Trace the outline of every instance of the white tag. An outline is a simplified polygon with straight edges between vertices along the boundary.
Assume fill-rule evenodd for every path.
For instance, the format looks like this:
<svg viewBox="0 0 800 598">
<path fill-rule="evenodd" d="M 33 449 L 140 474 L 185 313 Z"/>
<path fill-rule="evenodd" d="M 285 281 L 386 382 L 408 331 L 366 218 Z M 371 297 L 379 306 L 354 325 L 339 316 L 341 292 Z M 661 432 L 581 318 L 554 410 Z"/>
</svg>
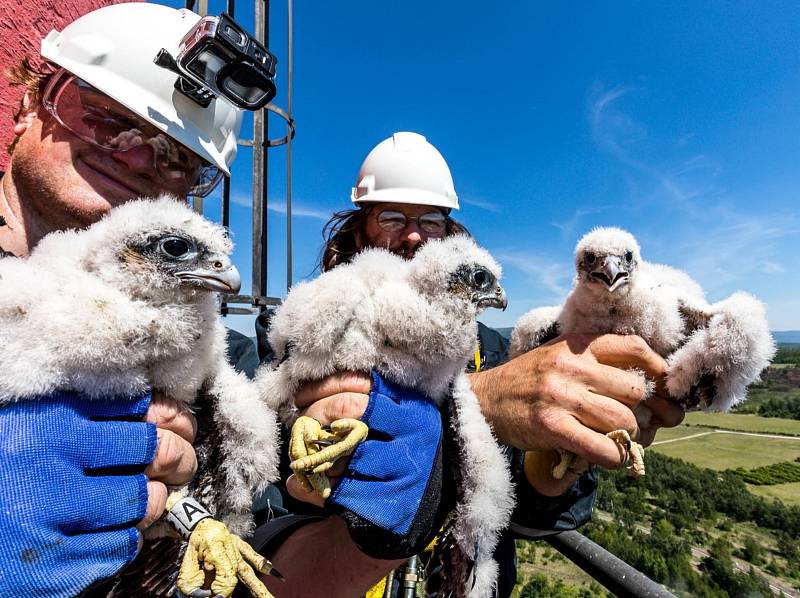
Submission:
<svg viewBox="0 0 800 598">
<path fill-rule="evenodd" d="M 212 517 L 211 513 L 207 510 L 198 502 L 194 499 L 190 497 L 186 497 L 177 502 L 167 514 L 167 518 L 183 536 L 188 538 L 192 531 L 201 520 Z"/>
</svg>

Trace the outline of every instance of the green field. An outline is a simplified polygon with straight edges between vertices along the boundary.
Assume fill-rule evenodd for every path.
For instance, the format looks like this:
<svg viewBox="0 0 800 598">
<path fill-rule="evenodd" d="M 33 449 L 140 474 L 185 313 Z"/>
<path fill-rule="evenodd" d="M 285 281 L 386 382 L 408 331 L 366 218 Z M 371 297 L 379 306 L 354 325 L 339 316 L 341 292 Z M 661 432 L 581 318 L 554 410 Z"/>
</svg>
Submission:
<svg viewBox="0 0 800 598">
<path fill-rule="evenodd" d="M 788 505 L 796 505 L 800 506 L 800 482 L 792 483 L 767 486 L 761 486 L 747 485 L 748 489 L 754 494 L 761 496 L 768 499 L 779 499 Z"/>
<path fill-rule="evenodd" d="M 688 428 L 693 433 L 712 432 L 698 437 L 662 444 L 654 444 L 649 450 L 657 451 L 668 456 L 680 459 L 697 466 L 718 470 L 732 469 L 738 467 L 750 469 L 783 461 L 789 461 L 800 457 L 800 438 L 784 439 L 719 432 L 713 432 L 706 428 Z M 656 443 L 668 439 L 659 433 Z"/>
<path fill-rule="evenodd" d="M 791 435 L 800 436 L 800 420 L 792 420 L 777 418 L 767 418 L 754 415 L 744 414 L 714 413 L 693 412 L 687 415 L 682 426 L 700 426 L 741 431 Z M 658 441 L 661 434 L 663 430 L 659 432 Z"/>
<path fill-rule="evenodd" d="M 684 425 L 681 425 L 673 428 L 660 428 L 657 434 L 655 442 L 661 442 L 667 440 L 671 440 L 711 432 L 709 429 L 699 429 L 696 427 L 692 427 Z"/>
</svg>

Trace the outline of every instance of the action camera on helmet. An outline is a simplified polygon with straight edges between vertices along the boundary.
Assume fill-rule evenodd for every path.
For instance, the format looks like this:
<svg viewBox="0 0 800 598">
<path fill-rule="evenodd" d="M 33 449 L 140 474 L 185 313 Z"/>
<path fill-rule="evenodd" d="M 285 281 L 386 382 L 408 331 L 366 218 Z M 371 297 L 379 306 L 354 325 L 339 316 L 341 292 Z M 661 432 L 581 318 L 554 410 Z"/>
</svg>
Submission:
<svg viewBox="0 0 800 598">
<path fill-rule="evenodd" d="M 223 97 L 237 107 L 249 110 L 258 110 L 268 103 L 277 93 L 274 81 L 277 58 L 225 13 L 218 17 L 208 16 L 201 18 L 182 39 L 177 56 L 173 57 L 163 48 L 155 58 L 155 63 L 180 75 L 175 84 L 176 89 L 202 106 L 207 106 L 214 97 Z"/>
</svg>

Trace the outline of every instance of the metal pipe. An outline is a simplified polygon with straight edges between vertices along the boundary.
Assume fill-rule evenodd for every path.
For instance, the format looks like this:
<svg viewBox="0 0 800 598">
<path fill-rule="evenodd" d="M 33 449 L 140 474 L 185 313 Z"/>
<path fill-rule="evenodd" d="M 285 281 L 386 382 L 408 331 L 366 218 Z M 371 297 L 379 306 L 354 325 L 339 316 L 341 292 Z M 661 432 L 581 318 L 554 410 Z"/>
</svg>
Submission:
<svg viewBox="0 0 800 598">
<path fill-rule="evenodd" d="M 548 536 L 543 538 L 557 550 L 618 597 L 625 598 L 653 597 L 658 598 L 676 598 L 672 593 L 577 531 L 571 530 Z"/>
<path fill-rule="evenodd" d="M 392 593 L 392 588 L 394 580 L 395 570 L 391 570 L 385 579 L 386 583 L 384 590 L 383 597 L 381 598 L 393 598 Z"/>
<path fill-rule="evenodd" d="M 293 281 L 292 244 L 292 137 L 290 134 L 286 146 L 286 194 L 287 208 L 286 212 L 287 220 L 287 293 L 290 289 Z M 293 83 L 293 7 L 292 0 L 287 0 L 288 31 L 287 38 L 287 112 L 290 122 L 293 118 L 292 113 Z"/>
<path fill-rule="evenodd" d="M 267 113 L 264 108 L 254 113 L 253 162 L 253 206 L 252 293 L 254 297 L 267 297 L 267 202 L 268 201 L 266 140 L 268 139 L 268 130 Z M 269 48 L 268 32 L 269 26 L 269 0 L 256 0 L 254 22 L 255 38 Z"/>
<path fill-rule="evenodd" d="M 409 558 L 405 566 L 405 570 L 402 577 L 402 586 L 403 598 L 415 598 L 416 594 L 417 583 L 419 579 L 419 557 L 415 555 Z"/>
<path fill-rule="evenodd" d="M 230 196 L 231 186 L 230 177 L 226 176 L 223 179 L 222 202 L 221 206 L 222 216 L 221 221 L 223 227 L 230 228 Z"/>
</svg>

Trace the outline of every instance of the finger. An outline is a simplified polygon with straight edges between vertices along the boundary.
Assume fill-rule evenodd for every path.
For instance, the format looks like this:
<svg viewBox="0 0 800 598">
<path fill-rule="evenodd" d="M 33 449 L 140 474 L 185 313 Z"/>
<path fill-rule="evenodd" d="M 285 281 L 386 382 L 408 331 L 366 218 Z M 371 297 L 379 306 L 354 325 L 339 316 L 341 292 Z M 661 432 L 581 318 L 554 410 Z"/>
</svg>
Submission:
<svg viewBox="0 0 800 598">
<path fill-rule="evenodd" d="M 605 396 L 585 391 L 577 393 L 570 398 L 571 403 L 564 405 L 584 427 L 597 432 L 607 433 L 619 429 L 625 429 L 633 436 L 638 435 L 638 425 L 633 411 L 624 404 Z"/>
<path fill-rule="evenodd" d="M 358 419 L 363 416 L 369 402 L 369 396 L 366 394 L 354 393 L 342 393 L 331 396 L 319 400 L 310 405 L 305 411 L 301 411 L 301 415 L 312 417 L 324 425 L 328 425 L 337 420 L 347 418 Z"/>
<path fill-rule="evenodd" d="M 197 468 L 197 459 L 192 445 L 180 436 L 166 429 L 157 429 L 158 441 L 155 457 L 152 462 L 145 470 L 145 474 L 150 478 L 175 486 L 184 484 L 191 480 Z"/>
<path fill-rule="evenodd" d="M 326 472 L 326 474 L 331 481 L 333 486 L 333 478 L 338 478 L 345 474 L 348 468 L 350 460 L 345 458 L 337 460 Z"/>
<path fill-rule="evenodd" d="M 314 505 L 321 508 L 324 507 L 325 500 L 315 492 L 305 490 L 298 480 L 297 480 L 295 475 L 291 475 L 286 482 L 286 487 L 287 491 L 294 499 Z"/>
<path fill-rule="evenodd" d="M 359 394 L 369 394 L 371 389 L 371 378 L 369 374 L 360 372 L 342 372 L 317 381 L 308 382 L 302 385 L 295 395 L 295 403 L 298 409 L 304 409 L 319 400 L 333 395 L 354 393 Z"/>
<path fill-rule="evenodd" d="M 646 379 L 642 374 L 624 370 L 597 362 L 588 371 L 585 381 L 590 391 L 619 401 L 631 408 L 635 407 L 644 397 L 647 389 Z"/>
<path fill-rule="evenodd" d="M 608 469 L 617 469 L 627 462 L 627 455 L 617 442 L 606 436 L 585 427 L 575 420 L 565 419 L 554 430 L 558 438 L 559 447 L 571 452 L 591 463 L 596 464 Z"/>
<path fill-rule="evenodd" d="M 655 427 L 673 427 L 679 425 L 683 420 L 685 416 L 685 412 L 677 403 L 670 399 L 656 395 L 647 398 L 644 403 L 652 412 L 651 425 Z"/>
<path fill-rule="evenodd" d="M 187 408 L 159 391 L 154 391 L 151 402 L 144 420 L 156 424 L 158 428 L 170 430 L 191 443 L 195 439 L 197 431 L 197 420 Z"/>
<path fill-rule="evenodd" d="M 166 487 L 163 483 L 156 481 L 148 481 L 147 486 L 148 497 L 146 510 L 144 518 L 135 526 L 140 530 L 144 530 L 158 520 L 165 510 L 168 492 Z"/>
<path fill-rule="evenodd" d="M 247 587 L 255 598 L 273 598 L 273 595 L 269 592 L 264 584 L 256 576 L 252 568 L 248 563 L 241 561 L 238 568 L 238 577 Z"/>
<path fill-rule="evenodd" d="M 651 349 L 639 336 L 631 335 L 603 335 L 596 338 L 589 343 L 588 348 L 597 361 L 606 365 L 624 369 L 638 368 L 644 371 L 648 376 L 657 381 L 662 380 L 667 374 L 667 364 L 665 360 Z"/>
</svg>

